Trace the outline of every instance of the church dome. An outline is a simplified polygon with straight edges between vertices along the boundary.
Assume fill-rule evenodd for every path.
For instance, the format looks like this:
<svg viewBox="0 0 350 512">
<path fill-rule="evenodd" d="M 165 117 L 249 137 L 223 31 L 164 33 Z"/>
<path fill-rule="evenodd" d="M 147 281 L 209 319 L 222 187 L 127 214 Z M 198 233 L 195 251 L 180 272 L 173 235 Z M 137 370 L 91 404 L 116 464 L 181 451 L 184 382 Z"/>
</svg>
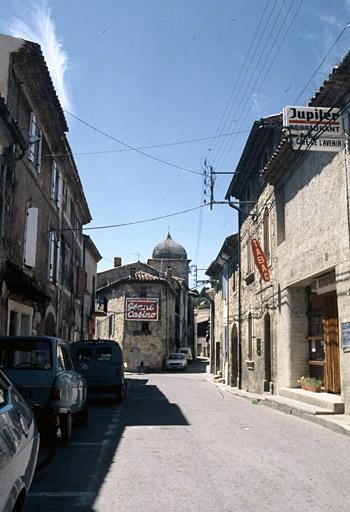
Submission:
<svg viewBox="0 0 350 512">
<path fill-rule="evenodd" d="M 157 259 L 187 259 L 187 254 L 185 248 L 181 245 L 175 242 L 171 237 L 169 232 L 167 238 L 162 242 L 156 245 L 153 251 L 152 258 Z"/>
</svg>

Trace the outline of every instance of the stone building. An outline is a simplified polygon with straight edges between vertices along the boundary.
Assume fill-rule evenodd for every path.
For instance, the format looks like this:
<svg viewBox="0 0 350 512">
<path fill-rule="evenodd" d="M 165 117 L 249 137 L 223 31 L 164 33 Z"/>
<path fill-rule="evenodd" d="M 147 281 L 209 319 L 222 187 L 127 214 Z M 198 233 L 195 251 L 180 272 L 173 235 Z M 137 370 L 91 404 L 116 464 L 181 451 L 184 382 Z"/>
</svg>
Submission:
<svg viewBox="0 0 350 512">
<path fill-rule="evenodd" d="M 39 45 L 20 39 L 0 35 L 0 42 L 0 204 L 0 272 L 1 286 L 0 309 L 0 333 L 5 334 L 54 334 L 67 339 L 80 338 L 82 301 L 85 290 L 85 270 L 83 266 L 83 243 L 82 226 L 90 221 L 91 217 L 77 169 L 74 162 L 66 136 L 68 129 L 61 105 L 58 99 Z"/>
<path fill-rule="evenodd" d="M 142 362 L 145 367 L 156 369 L 162 368 L 166 355 L 183 345 L 193 347 L 193 305 L 188 286 L 188 261 L 185 249 L 168 235 L 166 240 L 156 246 L 147 264 L 140 261 L 123 266 L 119 256 L 114 259 L 114 268 L 99 273 L 97 279 L 98 314 L 102 315 L 97 318 L 96 336 L 117 339 L 122 345 L 128 370 L 136 370 Z M 139 317 L 135 312 L 139 310 Z"/>
<path fill-rule="evenodd" d="M 86 235 L 83 235 L 83 267 L 85 270 L 85 288 L 81 308 L 82 313 L 81 324 L 81 339 L 93 339 L 95 336 L 95 314 L 97 279 L 97 263 L 102 259 L 101 255 L 90 237 Z"/>
<path fill-rule="evenodd" d="M 238 234 L 233 234 L 226 238 L 218 254 L 205 272 L 211 278 L 212 289 L 207 295 L 212 302 L 210 320 L 210 347 L 211 371 L 216 374 L 220 372 L 225 382 L 233 386 L 237 386 L 239 375 L 238 318 L 238 303 L 237 299 L 238 273 Z"/>
<path fill-rule="evenodd" d="M 338 145 L 339 150 L 325 151 L 320 149 L 322 145 L 320 138 L 328 126 L 327 116 L 323 121 L 324 128 L 316 130 L 309 138 L 309 145 L 303 149 L 292 147 L 290 135 L 282 125 L 282 114 L 268 117 L 254 124 L 226 195 L 227 199 L 236 198 L 240 200 L 239 226 L 241 270 L 240 301 L 240 315 L 242 354 L 242 388 L 254 392 L 274 391 L 286 397 L 309 401 L 322 407 L 322 399 L 335 405 L 333 410 L 350 412 L 350 373 L 349 369 L 350 329 L 350 209 L 348 136 L 349 130 L 348 114 L 350 73 L 350 54 L 348 54 L 325 82 L 309 103 L 309 107 L 325 108 L 327 113 L 338 107 L 344 123 L 345 137 Z M 318 377 L 323 383 L 323 393 L 315 398 L 298 392 L 300 376 Z M 252 254 L 257 241 L 265 254 L 268 279 L 259 270 Z"/>
</svg>

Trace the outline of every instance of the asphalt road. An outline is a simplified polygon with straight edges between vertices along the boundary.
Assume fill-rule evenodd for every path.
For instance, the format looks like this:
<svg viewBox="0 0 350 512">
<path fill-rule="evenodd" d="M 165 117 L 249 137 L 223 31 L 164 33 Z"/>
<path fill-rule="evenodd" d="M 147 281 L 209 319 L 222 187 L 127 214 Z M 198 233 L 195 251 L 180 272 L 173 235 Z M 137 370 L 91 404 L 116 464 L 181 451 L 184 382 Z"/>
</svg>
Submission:
<svg viewBox="0 0 350 512">
<path fill-rule="evenodd" d="M 36 476 L 24 512 L 67 512 L 71 511 L 122 512 L 293 512 L 350 512 L 350 439 L 309 422 L 242 399 L 220 389 L 212 383 L 202 363 L 193 363 L 187 373 L 174 373 L 129 375 L 128 395 L 122 405 L 117 405 L 112 397 L 95 398 L 90 401 L 90 418 L 87 426 L 75 428 L 71 444 L 61 447 L 54 461 Z"/>
</svg>

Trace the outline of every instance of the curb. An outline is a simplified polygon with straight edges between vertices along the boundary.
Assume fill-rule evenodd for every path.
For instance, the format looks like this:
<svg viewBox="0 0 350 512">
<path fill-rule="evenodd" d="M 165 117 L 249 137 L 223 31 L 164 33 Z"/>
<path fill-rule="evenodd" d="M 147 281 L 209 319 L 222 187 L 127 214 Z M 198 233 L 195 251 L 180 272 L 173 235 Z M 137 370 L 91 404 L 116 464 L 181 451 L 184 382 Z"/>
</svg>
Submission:
<svg viewBox="0 0 350 512">
<path fill-rule="evenodd" d="M 261 404 L 288 415 L 292 415 L 304 420 L 317 424 L 334 432 L 340 434 L 350 437 L 350 416 L 346 415 L 338 415 L 324 414 L 326 415 L 308 413 L 301 408 L 295 407 L 285 403 L 278 402 L 273 400 L 273 395 L 269 395 L 269 397 L 265 397 L 233 388 L 208 379 L 208 381 L 217 387 L 220 388 L 239 398 L 242 398 L 256 404 Z M 349 425 L 343 425 L 342 422 L 348 417 Z"/>
</svg>

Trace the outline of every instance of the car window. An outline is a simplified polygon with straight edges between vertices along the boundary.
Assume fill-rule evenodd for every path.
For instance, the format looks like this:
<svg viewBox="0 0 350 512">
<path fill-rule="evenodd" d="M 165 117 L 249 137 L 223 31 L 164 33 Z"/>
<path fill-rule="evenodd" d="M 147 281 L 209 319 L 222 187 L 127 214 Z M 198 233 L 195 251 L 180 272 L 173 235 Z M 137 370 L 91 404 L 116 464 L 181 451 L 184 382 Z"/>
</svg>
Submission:
<svg viewBox="0 0 350 512">
<path fill-rule="evenodd" d="M 73 362 L 72 361 L 71 356 L 68 349 L 63 344 L 61 347 L 63 355 L 64 361 L 64 365 L 66 370 L 74 370 Z"/>
<path fill-rule="evenodd" d="M 7 383 L 2 377 L 0 374 L 0 409 L 6 402 L 6 398 L 8 387 L 9 387 Z"/>
<path fill-rule="evenodd" d="M 4 368 L 14 370 L 47 370 L 52 368 L 52 361 L 51 350 L 49 342 L 35 339 L 31 340 L 25 339 L 16 339 L 14 340 L 4 340 L 0 341 L 0 368 Z"/>
<path fill-rule="evenodd" d="M 63 357 L 62 347 L 59 345 L 58 344 L 57 351 L 57 363 L 58 371 L 63 371 L 66 369 L 65 366 L 64 355 Z"/>
<path fill-rule="evenodd" d="M 112 358 L 112 349 L 108 347 L 98 347 L 96 350 L 96 360 L 99 361 L 110 361 Z"/>
<path fill-rule="evenodd" d="M 79 363 L 85 363 L 90 362 L 90 361 L 92 358 L 92 350 L 89 348 L 79 348 L 76 353 L 76 358 Z"/>
</svg>

